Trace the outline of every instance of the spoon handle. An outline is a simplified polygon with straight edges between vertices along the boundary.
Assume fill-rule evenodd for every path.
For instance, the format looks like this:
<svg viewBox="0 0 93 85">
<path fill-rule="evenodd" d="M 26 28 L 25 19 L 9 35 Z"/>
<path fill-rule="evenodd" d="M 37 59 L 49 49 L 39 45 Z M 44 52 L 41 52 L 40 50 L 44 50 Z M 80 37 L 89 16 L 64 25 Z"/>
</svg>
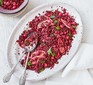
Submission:
<svg viewBox="0 0 93 85">
<path fill-rule="evenodd" d="M 10 80 L 12 75 L 15 71 L 15 69 L 19 63 L 20 61 L 23 57 L 25 53 L 24 54 L 23 52 L 22 57 L 20 57 L 20 59 L 18 61 L 7 74 L 4 76 L 3 81 L 5 83 L 9 82 L 9 80 Z"/>
<path fill-rule="evenodd" d="M 20 78 L 19 83 L 19 85 L 25 85 L 26 77 L 26 70 L 24 70 L 24 72 Z"/>
<path fill-rule="evenodd" d="M 27 64 L 30 52 L 28 52 L 27 59 L 26 58 L 25 68 L 21 77 L 20 76 L 19 85 L 25 85 L 26 79 L 26 72 Z"/>
<path fill-rule="evenodd" d="M 3 82 L 6 83 L 10 80 L 12 75 L 14 72 L 15 68 L 13 66 L 13 69 L 3 77 Z"/>
<path fill-rule="evenodd" d="M 88 69 L 89 72 L 92 78 L 93 78 L 93 73 L 92 69 Z"/>
</svg>

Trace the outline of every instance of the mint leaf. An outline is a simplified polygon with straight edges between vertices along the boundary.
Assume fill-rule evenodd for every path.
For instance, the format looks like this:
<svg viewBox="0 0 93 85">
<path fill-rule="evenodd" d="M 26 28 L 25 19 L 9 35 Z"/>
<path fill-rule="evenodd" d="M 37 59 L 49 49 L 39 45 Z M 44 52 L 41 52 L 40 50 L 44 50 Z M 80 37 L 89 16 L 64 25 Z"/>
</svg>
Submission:
<svg viewBox="0 0 93 85">
<path fill-rule="evenodd" d="M 54 24 L 57 24 L 58 21 L 56 20 L 54 20 Z"/>
<path fill-rule="evenodd" d="M 70 38 L 71 40 L 73 36 L 71 33 L 72 32 L 69 32 L 68 35 Z"/>
<path fill-rule="evenodd" d="M 56 30 L 60 30 L 61 29 L 59 25 L 58 27 L 57 25 Z"/>
<path fill-rule="evenodd" d="M 49 55 L 52 53 L 52 49 L 51 46 L 47 52 L 48 52 L 48 56 Z"/>
<path fill-rule="evenodd" d="M 39 70 L 39 73 L 45 70 L 46 69 L 42 68 Z"/>
<path fill-rule="evenodd" d="M 3 1 L 4 0 L 0 0 L 0 7 L 2 5 Z"/>
<path fill-rule="evenodd" d="M 72 24 L 72 28 L 76 29 L 75 28 L 77 27 L 73 25 Z"/>
<path fill-rule="evenodd" d="M 55 53 L 54 52 L 50 55 L 55 56 Z"/>
<path fill-rule="evenodd" d="M 29 60 L 27 63 L 27 66 L 32 66 L 32 64 Z"/>
<path fill-rule="evenodd" d="M 55 54 L 52 50 L 52 48 L 51 46 L 47 52 L 49 56 L 50 55 L 55 56 Z"/>
<path fill-rule="evenodd" d="M 56 36 L 54 34 L 50 34 L 51 37 Z"/>
<path fill-rule="evenodd" d="M 23 43 L 27 46 L 31 45 L 30 44 L 30 41 L 28 40 L 27 40 Z"/>
<path fill-rule="evenodd" d="M 45 62 L 45 60 L 40 60 L 39 62 L 42 64 L 46 63 Z"/>
<path fill-rule="evenodd" d="M 53 19 L 56 17 L 53 15 L 51 15 L 50 18 Z"/>
</svg>

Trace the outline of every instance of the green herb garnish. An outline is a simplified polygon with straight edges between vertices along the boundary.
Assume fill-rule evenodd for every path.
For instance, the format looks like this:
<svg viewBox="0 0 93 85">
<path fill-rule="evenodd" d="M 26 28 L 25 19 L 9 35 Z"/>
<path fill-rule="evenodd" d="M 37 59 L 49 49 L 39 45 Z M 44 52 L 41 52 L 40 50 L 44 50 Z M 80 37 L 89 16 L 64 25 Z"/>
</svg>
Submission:
<svg viewBox="0 0 93 85">
<path fill-rule="evenodd" d="M 69 32 L 68 35 L 70 38 L 71 39 L 73 35 Z"/>
<path fill-rule="evenodd" d="M 2 5 L 3 1 L 4 0 L 0 0 L 0 7 Z"/>
<path fill-rule="evenodd" d="M 27 46 L 31 45 L 30 44 L 30 41 L 28 40 L 27 40 L 23 43 Z"/>
<path fill-rule="evenodd" d="M 44 46 L 46 46 L 46 43 L 44 43 Z"/>
<path fill-rule="evenodd" d="M 50 55 L 55 56 L 55 54 L 52 50 L 52 48 L 51 46 L 47 52 L 49 56 Z"/>
<path fill-rule="evenodd" d="M 54 24 L 57 24 L 58 21 L 56 20 L 54 20 Z"/>
<path fill-rule="evenodd" d="M 57 25 L 56 30 L 60 30 L 61 29 L 59 25 L 58 27 Z"/>
<path fill-rule="evenodd" d="M 73 25 L 72 24 L 72 28 L 76 29 L 75 28 L 77 27 Z"/>
<path fill-rule="evenodd" d="M 28 61 L 27 64 L 27 66 L 32 66 L 32 62 L 30 61 Z"/>
<path fill-rule="evenodd" d="M 42 68 L 39 70 L 39 73 L 45 70 L 46 69 Z"/>
<path fill-rule="evenodd" d="M 54 34 L 50 34 L 51 37 L 56 36 Z"/>
<path fill-rule="evenodd" d="M 51 15 L 50 18 L 53 19 L 56 17 L 53 15 Z"/>
<path fill-rule="evenodd" d="M 45 60 L 40 60 L 39 62 L 42 64 L 46 63 L 45 62 Z"/>
</svg>

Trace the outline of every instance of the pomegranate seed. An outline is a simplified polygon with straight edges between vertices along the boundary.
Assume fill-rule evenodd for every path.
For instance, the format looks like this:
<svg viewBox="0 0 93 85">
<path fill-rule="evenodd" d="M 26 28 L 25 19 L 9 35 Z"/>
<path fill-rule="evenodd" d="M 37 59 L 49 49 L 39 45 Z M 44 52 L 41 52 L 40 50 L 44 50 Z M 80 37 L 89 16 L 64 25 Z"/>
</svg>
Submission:
<svg viewBox="0 0 93 85">
<path fill-rule="evenodd" d="M 48 66 L 45 62 L 44 66 L 47 67 Z"/>
<path fill-rule="evenodd" d="M 18 8 L 24 1 L 25 0 L 3 0 L 3 2 L 2 6 L 4 9 L 13 10 Z"/>
<path fill-rule="evenodd" d="M 54 60 L 54 57 L 51 57 L 52 60 Z"/>
<path fill-rule="evenodd" d="M 9 6 L 10 4 L 10 2 L 6 2 L 6 5 Z"/>
<path fill-rule="evenodd" d="M 57 16 L 62 17 L 62 13 L 58 13 L 60 14 Z"/>
<path fill-rule="evenodd" d="M 16 9 L 17 7 L 18 6 L 13 6 L 12 9 Z"/>
<path fill-rule="evenodd" d="M 64 26 L 65 25 L 60 25 L 60 28 L 63 28 Z"/>
<path fill-rule="evenodd" d="M 69 39 L 69 36 L 66 36 L 66 39 Z"/>
<path fill-rule="evenodd" d="M 16 2 L 12 2 L 13 6 L 17 5 L 17 3 Z"/>
<path fill-rule="evenodd" d="M 5 0 L 4 2 L 3 2 L 5 6 L 6 4 Z"/>
</svg>

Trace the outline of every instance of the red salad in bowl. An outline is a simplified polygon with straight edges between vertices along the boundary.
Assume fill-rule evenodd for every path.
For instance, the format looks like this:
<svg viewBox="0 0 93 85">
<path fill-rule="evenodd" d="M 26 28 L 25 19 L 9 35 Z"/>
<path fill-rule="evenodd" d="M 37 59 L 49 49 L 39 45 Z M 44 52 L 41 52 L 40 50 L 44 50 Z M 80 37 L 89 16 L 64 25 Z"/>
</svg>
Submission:
<svg viewBox="0 0 93 85">
<path fill-rule="evenodd" d="M 23 0 L 1 0 L 1 4 L 3 4 L 1 6 L 5 9 L 12 10 L 16 9 L 25 1 Z"/>
<path fill-rule="evenodd" d="M 4 9 L 13 10 L 18 8 L 24 1 L 25 0 L 0 0 L 1 1 L 1 5 Z"/>
<path fill-rule="evenodd" d="M 24 9 L 27 5 L 29 1 L 30 0 L 0 0 L 0 13 L 9 14 L 14 14 L 19 12 Z"/>
<path fill-rule="evenodd" d="M 76 29 L 78 25 L 78 24 L 75 20 L 73 16 L 70 16 L 68 12 L 67 13 L 66 9 L 62 9 L 62 11 L 60 11 L 57 9 L 58 10 L 51 11 L 47 11 L 43 14 L 35 17 L 33 20 L 28 23 L 29 29 L 23 31 L 21 35 L 20 35 L 18 40 L 16 41 L 18 44 L 20 48 L 24 48 L 24 46 L 28 46 L 30 43 L 31 42 L 36 40 L 37 39 L 38 39 L 38 43 L 36 48 L 35 49 L 35 50 L 30 53 L 29 58 L 27 65 L 27 69 L 32 70 L 38 73 L 42 72 L 43 71 L 47 68 L 51 68 L 51 69 L 56 65 L 54 64 L 58 64 L 58 60 L 64 55 L 68 54 L 69 51 L 72 45 L 72 42 L 75 34 L 76 36 L 77 32 Z M 20 61 L 22 62 L 20 62 L 23 67 L 25 64 L 27 55 L 23 57 L 25 58 Z M 28 39 L 27 37 L 33 32 L 32 37 L 31 35 Z"/>
</svg>

